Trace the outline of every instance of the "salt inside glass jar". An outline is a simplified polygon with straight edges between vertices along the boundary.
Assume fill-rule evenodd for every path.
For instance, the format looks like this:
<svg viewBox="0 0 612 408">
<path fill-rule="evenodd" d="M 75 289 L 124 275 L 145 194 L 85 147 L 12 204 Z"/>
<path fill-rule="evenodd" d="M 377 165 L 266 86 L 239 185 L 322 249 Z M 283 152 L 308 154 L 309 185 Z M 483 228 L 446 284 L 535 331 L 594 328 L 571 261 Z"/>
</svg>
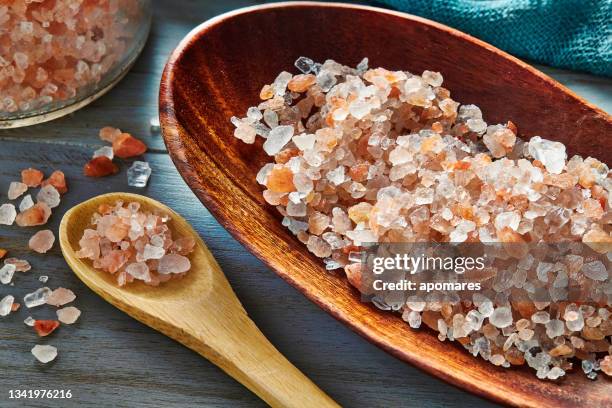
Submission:
<svg viewBox="0 0 612 408">
<path fill-rule="evenodd" d="M 0 128 L 24 126 L 52 119 L 69 113 L 91 102 L 113 86 L 127 71 L 142 49 L 148 35 L 151 19 L 151 0 L 0 0 Z"/>
</svg>

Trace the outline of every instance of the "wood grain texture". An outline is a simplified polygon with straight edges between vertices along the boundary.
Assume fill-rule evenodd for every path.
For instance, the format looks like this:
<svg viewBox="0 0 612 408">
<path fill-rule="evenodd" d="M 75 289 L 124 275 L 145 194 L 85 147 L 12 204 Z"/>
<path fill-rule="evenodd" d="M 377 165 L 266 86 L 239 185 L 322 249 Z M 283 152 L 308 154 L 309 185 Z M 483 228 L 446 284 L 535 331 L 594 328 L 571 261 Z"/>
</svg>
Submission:
<svg viewBox="0 0 612 408">
<path fill-rule="evenodd" d="M 105 96 L 75 114 L 51 123 L 13 131 L 0 131 L 0 203 L 5 202 L 9 183 L 17 178 L 21 168 L 32 166 L 49 172 L 60 167 L 66 173 L 71 189 L 53 215 L 49 227 L 56 232 L 63 213 L 74 205 L 104 192 L 131 191 L 157 199 L 182 214 L 205 240 L 251 318 L 282 353 L 342 405 L 348 407 L 414 407 L 421 408 L 492 407 L 496 405 L 445 383 L 386 353 L 360 337 L 316 306 L 275 274 L 229 235 L 201 204 L 181 178 L 168 156 L 162 138 L 149 132 L 148 120 L 157 113 L 158 86 L 164 64 L 172 50 L 193 27 L 222 12 L 257 3 L 249 0 L 206 1 L 180 0 L 154 0 L 155 16 L 150 39 L 143 53 L 132 70 L 122 82 Z M 0 407 L 137 407 L 264 407 L 263 402 L 212 364 L 176 342 L 140 323 L 112 306 L 89 290 L 66 265 L 58 246 L 44 257 L 26 250 L 28 239 L 37 230 L 0 226 L 0 247 L 7 247 L 14 256 L 28 258 L 34 267 L 30 274 L 17 274 L 14 287 L 0 286 L 0 296 L 12 293 L 17 299 L 41 286 L 38 276 L 48 275 L 50 288 L 61 286 L 73 289 L 78 296 L 75 305 L 84 311 L 77 325 L 62 327 L 48 338 L 41 340 L 21 322 L 29 315 L 39 318 L 54 318 L 54 308 L 23 309 L 0 320 Z M 99 127 L 116 125 L 144 139 L 152 149 L 144 156 L 154 169 L 147 189 L 127 188 L 125 174 L 128 163 L 121 163 L 121 173 L 103 180 L 92 180 L 82 176 L 82 166 L 101 143 L 96 135 Z M 546 72 L 608 111 L 612 111 L 612 81 L 580 73 L 541 67 Z M 7 390 L 42 387 L 72 389 L 74 396 L 71 401 L 10 401 Z M 35 364 L 29 349 L 36 343 L 57 345 L 60 355 L 51 367 Z"/>
<path fill-rule="evenodd" d="M 104 299 L 127 314 L 195 351 L 215 364 L 256 394 L 271 406 L 279 408 L 304 407 L 331 408 L 339 406 L 325 394 L 275 349 L 247 315 L 216 261 L 202 240 L 185 219 L 163 204 L 141 195 L 124 193 L 109 193 L 92 198 L 70 209 L 61 220 L 59 231 L 59 241 L 65 260 L 75 273 L 87 286 Z M 78 258 L 79 243 L 86 228 L 90 228 L 90 220 L 101 204 L 113 206 L 119 201 L 139 203 L 143 211 L 170 215 L 169 227 L 175 237 L 193 237 L 197 240 L 194 250 L 190 255 L 191 269 L 183 278 L 171 280 L 156 287 L 147 286 L 142 282 L 134 282 L 122 288 L 118 287 L 114 276 L 97 270 L 86 260 Z"/>
<path fill-rule="evenodd" d="M 247 145 L 232 137 L 231 115 L 240 115 L 256 102 L 261 84 L 270 83 L 279 71 L 290 70 L 297 56 L 306 55 L 318 61 L 330 58 L 353 66 L 364 56 L 370 57 L 370 65 L 419 72 L 427 68 L 442 72 L 456 100 L 481 106 L 488 122 L 497 123 L 510 119 L 518 125 L 519 134 L 527 138 L 537 134 L 566 143 L 569 153 L 596 157 L 610 164 L 612 121 L 609 115 L 530 66 L 476 39 L 431 21 L 363 7 L 314 3 L 285 3 L 235 12 L 205 23 L 190 33 L 173 53 L 164 71 L 160 92 L 160 116 L 165 140 L 171 156 L 188 185 L 231 234 L 283 278 L 328 312 L 366 338 L 392 354 L 456 385 L 496 401 L 519 406 L 609 406 L 612 402 L 610 380 L 589 381 L 579 372 L 558 384 L 540 381 L 527 368 L 505 370 L 473 357 L 459 347 L 442 343 L 430 332 L 412 330 L 397 316 L 360 302 L 358 293 L 343 276 L 326 273 L 321 261 L 310 254 L 305 247 L 282 226 L 279 213 L 262 199 L 260 187 L 255 180 L 256 173 L 268 160 L 259 143 Z"/>
</svg>

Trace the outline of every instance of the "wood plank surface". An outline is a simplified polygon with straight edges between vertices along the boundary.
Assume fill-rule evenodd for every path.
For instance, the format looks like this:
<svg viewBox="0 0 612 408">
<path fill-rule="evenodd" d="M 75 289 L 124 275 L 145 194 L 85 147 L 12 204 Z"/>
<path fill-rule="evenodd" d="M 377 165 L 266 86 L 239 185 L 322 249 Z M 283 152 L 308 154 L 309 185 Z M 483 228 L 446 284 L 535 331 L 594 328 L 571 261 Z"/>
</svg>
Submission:
<svg viewBox="0 0 612 408">
<path fill-rule="evenodd" d="M 488 402 L 443 383 L 396 359 L 368 343 L 326 314 L 279 278 L 229 236 L 188 189 L 166 154 L 162 139 L 149 131 L 149 119 L 156 115 L 158 83 L 167 56 L 185 34 L 197 24 L 219 13 L 257 2 L 239 1 L 154 0 L 155 18 L 149 42 L 137 64 L 124 80 L 106 96 L 69 117 L 50 123 L 22 129 L 0 131 L 0 203 L 6 202 L 6 191 L 10 182 L 18 179 L 20 170 L 32 166 L 48 172 L 60 168 L 67 174 L 70 190 L 51 219 L 50 226 L 56 232 L 61 215 L 73 205 L 101 193 L 116 191 L 131 191 L 150 196 L 168 205 L 185 217 L 206 241 L 251 317 L 281 352 L 341 405 L 349 407 L 439 407 L 495 406 Z M 0 320 L 0 407 L 159 407 L 255 407 L 264 405 L 255 396 L 198 355 L 128 317 L 103 301 L 82 285 L 65 264 L 57 245 L 45 256 L 26 251 L 28 238 L 37 230 L 0 226 L 0 247 L 9 249 L 11 256 L 27 258 L 34 265 L 31 272 L 14 276 L 15 287 L 0 285 L 0 298 L 10 293 L 20 300 L 27 293 L 41 286 L 38 276 L 47 275 L 49 288 L 63 286 L 73 289 L 78 297 L 74 304 L 83 310 L 81 320 L 73 326 L 64 326 L 47 339 L 39 340 L 32 329 L 21 323 L 26 317 L 53 318 L 54 308 L 45 306 L 29 310 L 25 308 Z M 101 144 L 96 131 L 104 125 L 114 125 L 145 139 L 152 149 L 146 156 L 154 171 L 147 189 L 128 188 L 125 173 L 129 163 L 122 161 L 120 174 L 98 181 L 82 176 L 82 166 Z M 584 74 L 539 67 L 606 111 L 612 111 L 612 81 Z M 72 389 L 73 400 L 10 401 L 8 389 Z M 46 366 L 36 363 L 29 350 L 36 343 L 57 345 L 60 354 L 57 361 Z"/>
</svg>

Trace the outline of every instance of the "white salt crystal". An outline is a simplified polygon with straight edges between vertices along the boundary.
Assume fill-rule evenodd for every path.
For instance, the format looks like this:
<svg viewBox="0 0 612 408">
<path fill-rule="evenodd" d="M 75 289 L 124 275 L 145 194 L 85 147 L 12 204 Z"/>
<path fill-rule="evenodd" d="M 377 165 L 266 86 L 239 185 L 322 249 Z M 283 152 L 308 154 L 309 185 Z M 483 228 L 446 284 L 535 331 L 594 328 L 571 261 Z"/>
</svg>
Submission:
<svg viewBox="0 0 612 408">
<path fill-rule="evenodd" d="M 428 84 L 434 87 L 438 87 L 442 85 L 443 81 L 443 79 L 442 75 L 438 72 L 431 71 L 427 70 L 425 70 L 422 75 L 423 81 Z"/>
<path fill-rule="evenodd" d="M 345 167 L 343 166 L 339 166 L 333 170 L 329 171 L 326 176 L 329 181 L 336 186 L 342 184 L 345 180 Z"/>
<path fill-rule="evenodd" d="M 293 126 L 283 125 L 284 126 L 279 126 L 271 130 L 266 140 L 263 145 L 263 149 L 268 155 L 272 156 L 278 153 L 291 139 L 293 135 L 294 131 Z"/>
<path fill-rule="evenodd" d="M 496 327 L 501 328 L 507 327 L 511 325 L 513 320 L 512 313 L 511 309 L 507 307 L 500 307 L 495 309 L 489 318 L 490 323 Z"/>
<path fill-rule="evenodd" d="M 132 187 L 137 187 L 141 188 L 146 186 L 150 177 L 152 172 L 151 168 L 147 162 L 139 161 L 135 161 L 129 169 L 128 168 L 127 175 L 128 185 Z"/>
<path fill-rule="evenodd" d="M 558 367 L 552 367 L 548 372 L 546 377 L 549 379 L 553 380 L 557 379 L 561 377 L 565 374 L 565 371 L 562 369 Z"/>
<path fill-rule="evenodd" d="M 11 313 L 13 302 L 14 304 L 14 297 L 11 295 L 7 295 L 1 300 L 0 301 L 0 317 L 8 316 L 7 315 Z"/>
<path fill-rule="evenodd" d="M 315 63 L 312 59 L 302 56 L 300 56 L 294 63 L 295 67 L 299 70 L 304 74 L 306 74 L 310 73 L 313 69 Z"/>
<path fill-rule="evenodd" d="M 50 288 L 46 287 L 42 287 L 44 288 L 40 288 L 34 292 L 24 295 L 24 303 L 26 307 L 31 308 L 39 306 L 45 304 L 47 300 L 52 292 Z"/>
<path fill-rule="evenodd" d="M 49 279 L 48 276 L 44 275 L 43 275 L 41 276 L 40 276 L 38 280 L 42 283 L 46 283 L 48 280 Z"/>
<path fill-rule="evenodd" d="M 35 205 L 34 204 L 33 200 L 30 194 L 27 194 L 22 200 L 19 206 L 19 211 L 22 212 L 23 212 Z"/>
<path fill-rule="evenodd" d="M 188 258 L 177 254 L 168 254 L 159 259 L 159 264 L 157 270 L 160 274 L 180 273 L 187 272 L 191 268 L 191 264 Z"/>
<path fill-rule="evenodd" d="M 498 214 L 495 220 L 495 226 L 497 230 L 501 230 L 506 227 L 508 227 L 515 231 L 518 229 L 521 219 L 520 213 L 516 211 L 510 212 L 505 212 Z"/>
<path fill-rule="evenodd" d="M 583 265 L 582 270 L 585 276 L 593 280 L 600 281 L 605 281 L 608 277 L 609 273 L 606 269 L 605 265 L 600 261 L 592 261 L 594 262 L 587 263 Z"/>
<path fill-rule="evenodd" d="M 304 133 L 299 135 L 293 136 L 293 141 L 297 148 L 303 151 L 313 149 L 313 148 L 315 144 L 315 135 L 313 134 L 308 134 Z"/>
<path fill-rule="evenodd" d="M 65 324 L 72 324 L 76 322 L 80 316 L 81 312 L 78 308 L 71 306 L 65 308 L 59 309 L 56 312 L 59 321 Z"/>
<path fill-rule="evenodd" d="M 561 143 L 543 139 L 538 136 L 534 136 L 529 140 L 528 149 L 529 154 L 535 159 L 540 161 L 550 173 L 556 174 L 560 174 L 565 167 L 567 156 L 565 146 Z"/>
<path fill-rule="evenodd" d="M 31 316 L 29 316 L 24 320 L 24 324 L 26 324 L 28 326 L 33 327 L 35 323 L 36 320 Z"/>
<path fill-rule="evenodd" d="M 36 197 L 37 202 L 43 202 L 47 204 L 49 208 L 53 208 L 57 207 L 60 203 L 61 198 L 59 193 L 56 188 L 52 185 L 48 185 L 41 188 Z"/>
<path fill-rule="evenodd" d="M 135 262 L 137 263 L 132 263 L 126 267 L 126 272 L 132 276 L 136 279 L 142 280 L 147 282 L 151 280 L 151 278 L 148 265 L 144 262 Z"/>
<path fill-rule="evenodd" d="M 143 251 L 142 256 L 144 261 L 152 259 L 160 259 L 164 256 L 166 251 L 163 247 L 159 247 L 148 244 L 146 244 Z"/>
<path fill-rule="evenodd" d="M 16 266 L 13 264 L 4 264 L 0 270 L 0 282 L 5 285 L 10 283 L 13 277 L 16 270 Z"/>
<path fill-rule="evenodd" d="M 47 345 L 37 345 L 32 348 L 31 352 L 36 358 L 40 362 L 45 364 L 50 362 L 54 360 L 57 356 L 57 348 L 53 346 Z"/>
<path fill-rule="evenodd" d="M 369 59 L 366 57 L 364 57 L 358 64 L 356 67 L 356 70 L 361 74 L 365 73 L 368 69 Z"/>
<path fill-rule="evenodd" d="M 149 122 L 150 126 L 150 130 L 152 133 L 156 133 L 160 132 L 160 123 L 158 115 L 153 117 L 151 117 Z"/>
<path fill-rule="evenodd" d="M 283 71 L 277 76 L 275 80 L 272 84 L 272 87 L 277 95 L 282 96 L 285 94 L 286 89 L 289 82 L 292 78 L 293 76 L 289 72 Z"/>
<path fill-rule="evenodd" d="M 259 184 L 264 185 L 268 184 L 267 183 L 267 179 L 269 174 L 274 167 L 274 163 L 267 163 L 260 169 L 256 176 L 256 180 Z"/>
<path fill-rule="evenodd" d="M 0 225 L 11 225 L 14 223 L 17 213 L 14 205 L 12 204 L 4 204 L 0 206 Z"/>
<path fill-rule="evenodd" d="M 409 324 L 411 328 L 418 328 L 421 326 L 422 320 L 421 315 L 419 312 L 415 311 L 410 311 L 408 314 L 407 318 L 405 319 Z"/>
<path fill-rule="evenodd" d="M 99 157 L 106 157 L 110 159 L 111 160 L 113 160 L 114 156 L 114 152 L 112 147 L 108 146 L 104 146 L 94 151 L 93 156 L 94 158 Z"/>
<path fill-rule="evenodd" d="M 469 129 L 473 132 L 481 134 L 485 132 L 487 128 L 487 124 L 481 119 L 468 119 L 466 123 Z"/>
<path fill-rule="evenodd" d="M 328 92 L 337 82 L 335 75 L 334 75 L 328 71 L 321 70 L 317 75 L 316 79 L 317 85 L 319 85 L 324 92 Z"/>
<path fill-rule="evenodd" d="M 551 320 L 545 324 L 546 330 L 546 335 L 551 339 L 559 336 L 563 334 L 564 332 L 564 325 L 562 321 L 557 319 L 552 319 L 554 320 Z"/>
<path fill-rule="evenodd" d="M 28 186 L 26 184 L 19 182 L 11 182 L 9 186 L 8 195 L 9 200 L 14 200 L 19 197 L 28 190 Z"/>
</svg>

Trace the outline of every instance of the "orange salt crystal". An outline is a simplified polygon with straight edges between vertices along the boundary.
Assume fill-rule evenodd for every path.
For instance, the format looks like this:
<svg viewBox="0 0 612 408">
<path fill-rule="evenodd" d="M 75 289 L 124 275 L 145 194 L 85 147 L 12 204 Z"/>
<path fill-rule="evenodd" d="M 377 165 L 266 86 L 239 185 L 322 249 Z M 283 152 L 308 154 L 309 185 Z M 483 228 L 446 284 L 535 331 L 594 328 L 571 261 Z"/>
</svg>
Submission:
<svg viewBox="0 0 612 408">
<path fill-rule="evenodd" d="M 14 312 L 19 310 L 21 306 L 19 303 L 13 303 L 11 307 L 11 311 Z"/>
<path fill-rule="evenodd" d="M 273 192 L 280 193 L 286 193 L 290 192 L 295 191 L 295 187 L 293 181 L 293 172 L 289 168 L 283 167 L 274 167 L 270 172 L 268 176 L 267 184 L 267 188 Z"/>
<path fill-rule="evenodd" d="M 0 248 L 0 259 L 1 259 L 7 254 L 7 250 Z"/>
<path fill-rule="evenodd" d="M 33 326 L 38 336 L 43 337 L 47 336 L 57 329 L 60 325 L 59 321 L 55 320 L 36 320 Z"/>
<path fill-rule="evenodd" d="M 65 194 L 68 190 L 66 182 L 64 172 L 57 170 L 52 173 L 50 177 L 42 182 L 42 186 L 52 185 L 61 194 Z"/>
<path fill-rule="evenodd" d="M 516 135 L 518 134 L 518 130 L 516 125 L 511 121 L 508 121 L 506 125 L 506 127 Z"/>
<path fill-rule="evenodd" d="M 122 134 L 121 130 L 118 129 L 113 127 L 102 127 L 104 128 L 100 129 L 99 134 L 100 139 L 108 142 L 112 143 Z"/>
<path fill-rule="evenodd" d="M 116 156 L 124 159 L 132 157 L 141 155 L 147 151 L 147 146 L 140 140 L 134 137 L 128 133 L 121 133 L 113 142 L 113 151 Z"/>
<path fill-rule="evenodd" d="M 350 173 L 348 173 L 352 180 L 359 182 L 365 181 L 367 178 L 368 173 L 370 165 L 367 163 L 360 163 L 350 167 L 349 172 Z"/>
<path fill-rule="evenodd" d="M 118 166 L 113 163 L 108 157 L 104 156 L 99 156 L 89 161 L 84 167 L 84 174 L 89 177 L 102 177 L 117 173 L 119 170 Z"/>
<path fill-rule="evenodd" d="M 350 284 L 356 288 L 361 288 L 362 281 L 362 277 L 361 264 L 359 263 L 354 263 L 352 264 L 346 265 L 344 269 L 348 280 Z"/>
<path fill-rule="evenodd" d="M 288 89 L 293 92 L 298 92 L 300 93 L 305 91 L 313 85 L 316 81 L 316 77 L 311 74 L 302 74 L 294 76 L 289 82 L 288 85 Z"/>
<path fill-rule="evenodd" d="M 261 90 L 260 93 L 260 99 L 265 100 L 271 99 L 274 95 L 274 91 L 272 87 L 269 85 L 264 85 Z"/>
<path fill-rule="evenodd" d="M 21 213 L 17 215 L 16 220 L 17 225 L 23 227 L 45 225 L 51 215 L 51 210 L 45 202 L 39 202 L 30 208 Z"/>
<path fill-rule="evenodd" d="M 22 178 L 22 182 L 29 187 L 38 187 L 41 183 L 45 175 L 39 170 L 31 168 L 27 168 L 29 169 L 22 170 L 21 174 Z"/>
<path fill-rule="evenodd" d="M 292 157 L 297 156 L 298 156 L 300 151 L 298 149 L 294 148 L 289 148 L 281 151 L 275 155 L 275 159 L 276 163 L 280 164 L 284 164 L 288 162 Z"/>
</svg>

